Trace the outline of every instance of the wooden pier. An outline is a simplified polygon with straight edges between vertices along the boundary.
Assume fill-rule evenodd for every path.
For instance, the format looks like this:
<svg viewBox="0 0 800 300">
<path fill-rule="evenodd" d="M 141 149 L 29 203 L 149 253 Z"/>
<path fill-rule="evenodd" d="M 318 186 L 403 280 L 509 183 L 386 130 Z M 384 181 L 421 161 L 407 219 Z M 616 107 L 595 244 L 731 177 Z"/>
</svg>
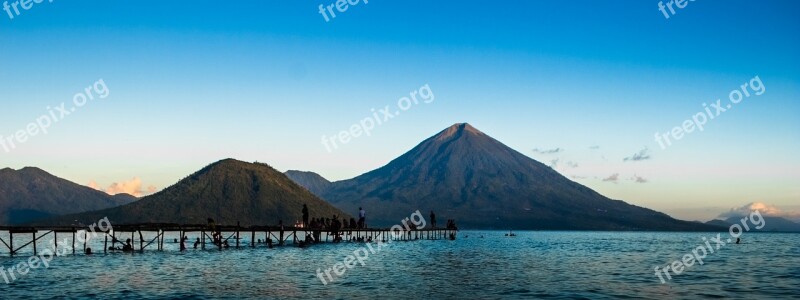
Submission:
<svg viewBox="0 0 800 300">
<path fill-rule="evenodd" d="M 8 232 L 8 242 L 0 236 L 0 255 L 15 256 L 26 247 L 32 244 L 34 256 L 39 253 L 36 242 L 52 234 L 55 248 L 53 252 L 58 253 L 58 236 L 71 236 L 71 251 L 74 255 L 77 249 L 84 249 L 79 253 L 85 253 L 88 246 L 88 241 L 102 237 L 103 245 L 102 253 L 108 253 L 111 248 L 120 249 L 126 240 L 130 238 L 133 252 L 143 252 L 147 249 L 164 250 L 165 236 L 169 233 L 177 233 L 179 237 L 198 234 L 200 250 L 212 249 L 221 251 L 226 248 L 259 247 L 270 247 L 291 245 L 310 246 L 314 244 L 357 241 L 370 241 L 374 242 L 455 239 L 459 230 L 452 228 L 432 228 L 401 230 L 386 228 L 344 228 L 337 230 L 326 228 L 313 228 L 278 226 L 252 226 L 248 227 L 216 225 L 212 227 L 207 225 L 151 224 L 132 224 L 128 225 L 114 225 L 111 230 L 102 231 L 95 227 L 91 229 L 84 226 L 46 226 L 38 227 L 0 226 L 0 233 Z M 27 237 L 22 245 L 14 246 L 14 236 Z M 189 239 L 185 241 L 187 249 L 192 249 L 196 240 Z M 249 237 L 248 244 L 242 244 L 243 237 Z M 314 242 L 307 242 L 307 236 L 311 236 Z M 99 249 L 93 249 L 93 253 L 100 253 Z"/>
</svg>

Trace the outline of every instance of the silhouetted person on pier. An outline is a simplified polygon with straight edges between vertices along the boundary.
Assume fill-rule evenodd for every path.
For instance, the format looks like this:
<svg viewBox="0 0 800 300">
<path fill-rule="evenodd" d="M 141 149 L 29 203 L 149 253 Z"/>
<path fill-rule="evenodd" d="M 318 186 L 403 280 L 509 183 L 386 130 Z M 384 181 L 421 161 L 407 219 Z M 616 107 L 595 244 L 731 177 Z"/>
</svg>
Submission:
<svg viewBox="0 0 800 300">
<path fill-rule="evenodd" d="M 358 225 L 355 219 L 354 218 L 350 218 L 350 226 L 349 228 L 353 229 L 358 228 Z"/>
<path fill-rule="evenodd" d="M 303 227 L 306 228 L 309 226 L 309 212 L 306 204 L 303 204 L 302 214 L 303 222 Z"/>
<path fill-rule="evenodd" d="M 364 228 L 365 228 L 365 210 L 361 207 L 359 207 L 359 216 L 358 227 L 359 229 Z"/>
<path fill-rule="evenodd" d="M 338 242 L 342 240 L 339 234 L 339 230 L 341 227 L 341 223 L 338 219 L 337 215 L 333 215 L 333 219 L 331 221 L 331 230 L 334 236 L 334 242 Z"/>
<path fill-rule="evenodd" d="M 432 227 L 432 228 L 436 228 L 436 216 L 433 210 L 431 210 L 430 215 L 430 220 Z"/>
<path fill-rule="evenodd" d="M 447 229 L 457 230 L 457 227 L 455 223 L 454 219 L 448 219 L 447 222 Z"/>
<path fill-rule="evenodd" d="M 126 244 L 122 246 L 122 251 L 128 252 L 132 252 L 133 251 L 133 247 L 131 243 L 131 239 L 126 239 Z"/>
</svg>

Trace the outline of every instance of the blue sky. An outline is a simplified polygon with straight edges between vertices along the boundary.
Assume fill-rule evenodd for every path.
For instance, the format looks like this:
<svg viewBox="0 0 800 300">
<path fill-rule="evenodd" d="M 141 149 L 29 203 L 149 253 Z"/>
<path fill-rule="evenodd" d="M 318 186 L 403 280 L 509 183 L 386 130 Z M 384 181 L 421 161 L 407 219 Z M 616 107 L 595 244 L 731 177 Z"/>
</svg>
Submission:
<svg viewBox="0 0 800 300">
<path fill-rule="evenodd" d="M 80 184 L 94 183 L 105 189 L 114 183 L 147 192 L 147 187 L 164 188 L 213 161 L 228 157 L 269 163 L 279 169 L 313 170 L 332 180 L 348 179 L 383 165 L 453 123 L 467 122 L 524 154 L 555 167 L 559 172 L 608 196 L 689 219 L 707 218 L 751 202 L 764 202 L 788 211 L 800 208 L 800 159 L 796 154 L 800 141 L 800 22 L 798 1 L 694 1 L 666 20 L 654 1 L 380 1 L 360 2 L 327 22 L 317 9 L 334 1 L 166 1 L 57 1 L 35 4 L 12 19 L 0 10 L 1 102 L 0 136 L 8 138 L 62 102 L 71 103 L 72 97 L 102 78 L 110 92 L 107 98 L 93 100 L 40 134 L 6 152 L 0 147 L 0 167 L 36 166 Z M 748 98 L 705 126 L 662 150 L 654 140 L 655 132 L 666 133 L 719 98 L 727 101 L 728 93 L 758 75 L 766 89 L 762 95 Z M 332 136 L 416 90 L 427 83 L 436 97 L 433 102 L 417 106 L 329 153 L 321 143 L 321 136 Z M 647 160 L 623 161 L 646 148 Z M 532 151 L 557 148 L 562 150 L 549 154 Z M 636 183 L 637 175 L 648 182 Z"/>
</svg>

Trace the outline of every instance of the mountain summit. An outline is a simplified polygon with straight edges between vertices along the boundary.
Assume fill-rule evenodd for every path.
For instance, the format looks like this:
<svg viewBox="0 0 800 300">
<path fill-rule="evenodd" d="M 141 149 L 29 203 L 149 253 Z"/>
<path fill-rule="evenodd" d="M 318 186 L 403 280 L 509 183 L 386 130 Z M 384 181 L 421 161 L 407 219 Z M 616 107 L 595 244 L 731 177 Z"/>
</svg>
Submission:
<svg viewBox="0 0 800 300">
<path fill-rule="evenodd" d="M 424 212 L 436 211 L 440 227 L 447 219 L 456 219 L 458 224 L 473 228 L 558 229 L 599 230 L 710 230 L 718 228 L 674 219 L 662 213 L 610 199 L 580 184 L 568 179 L 549 167 L 514 150 L 466 123 L 460 123 L 452 126 L 427 139 L 406 153 L 382 167 L 352 179 L 335 182 L 319 194 L 344 211 L 355 211 L 362 205 L 368 212 L 368 220 L 371 225 L 389 225 L 397 223 L 405 216 L 417 210 Z"/>
</svg>

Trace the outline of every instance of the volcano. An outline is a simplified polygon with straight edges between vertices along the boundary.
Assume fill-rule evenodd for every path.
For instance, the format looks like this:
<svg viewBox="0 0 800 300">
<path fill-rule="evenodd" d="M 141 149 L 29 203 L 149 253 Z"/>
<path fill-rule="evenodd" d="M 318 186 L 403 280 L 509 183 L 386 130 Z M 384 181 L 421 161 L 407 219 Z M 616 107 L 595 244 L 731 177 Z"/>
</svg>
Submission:
<svg viewBox="0 0 800 300">
<path fill-rule="evenodd" d="M 358 211 L 359 206 L 367 210 L 367 222 L 371 225 L 394 225 L 418 209 L 427 217 L 430 210 L 435 211 L 440 227 L 448 219 L 455 219 L 463 228 L 502 229 L 594 230 L 718 230 L 718 227 L 673 219 L 665 214 L 608 198 L 587 187 L 568 179 L 549 167 L 512 149 L 468 124 L 463 123 L 452 126 L 427 139 L 406 153 L 382 167 L 351 179 L 332 183 L 317 194 L 345 211 Z"/>
</svg>

